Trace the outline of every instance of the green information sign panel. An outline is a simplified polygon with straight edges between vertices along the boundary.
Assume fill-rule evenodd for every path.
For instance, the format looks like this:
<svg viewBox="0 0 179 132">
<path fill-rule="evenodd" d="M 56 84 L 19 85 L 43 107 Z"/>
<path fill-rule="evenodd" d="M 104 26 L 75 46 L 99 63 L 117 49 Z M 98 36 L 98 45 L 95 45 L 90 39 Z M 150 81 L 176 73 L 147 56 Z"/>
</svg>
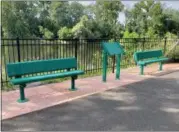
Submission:
<svg viewBox="0 0 179 132">
<path fill-rule="evenodd" d="M 108 55 L 113 56 L 114 56 L 115 54 L 117 63 L 116 68 L 116 79 L 120 79 L 120 65 L 121 55 L 125 53 L 122 46 L 121 47 L 120 43 L 116 42 L 104 42 L 102 43 L 103 51 L 103 82 L 106 82 L 107 64 L 107 61 Z"/>
<path fill-rule="evenodd" d="M 115 42 L 104 42 L 103 45 L 103 49 L 110 55 L 117 55 L 125 53 L 124 52 L 124 51 L 121 45 L 119 44 L 121 43 Z"/>
</svg>

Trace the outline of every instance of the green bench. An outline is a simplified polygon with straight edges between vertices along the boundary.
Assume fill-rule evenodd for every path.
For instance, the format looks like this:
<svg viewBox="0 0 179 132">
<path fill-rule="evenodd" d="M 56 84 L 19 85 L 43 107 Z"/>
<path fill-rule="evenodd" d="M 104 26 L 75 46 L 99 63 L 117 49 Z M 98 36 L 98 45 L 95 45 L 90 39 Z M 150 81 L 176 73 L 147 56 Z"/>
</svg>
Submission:
<svg viewBox="0 0 179 132">
<path fill-rule="evenodd" d="M 166 61 L 169 59 L 165 57 L 163 57 L 163 55 L 162 50 L 152 50 L 148 51 L 141 51 L 134 53 L 134 60 L 136 64 L 140 66 L 140 74 L 142 75 L 144 74 L 143 70 L 144 72 L 144 67 L 149 64 L 159 62 L 159 69 L 161 72 L 162 68 L 162 62 Z"/>
<path fill-rule="evenodd" d="M 35 82 L 40 81 L 51 79 L 61 78 L 66 77 L 71 77 L 71 86 L 70 90 L 74 91 L 75 89 L 76 91 L 75 84 L 75 79 L 77 79 L 77 76 L 85 73 L 83 72 L 85 71 L 78 70 L 74 70 L 77 69 L 77 62 L 76 58 L 63 58 L 65 59 L 61 59 L 43 60 L 38 60 L 34 61 L 24 62 L 13 63 L 7 64 L 7 73 L 10 78 L 11 78 L 10 82 L 14 85 L 19 85 L 20 91 L 20 99 L 18 99 L 18 102 L 26 102 L 29 100 L 25 98 L 24 88 L 25 88 L 27 83 Z M 44 75 L 37 75 L 38 73 L 42 73 L 46 72 L 48 73 L 53 71 L 57 71 L 57 73 L 52 73 Z M 58 72 L 59 70 L 63 70 L 63 72 Z M 26 76 L 24 75 L 32 75 L 30 76 Z"/>
</svg>

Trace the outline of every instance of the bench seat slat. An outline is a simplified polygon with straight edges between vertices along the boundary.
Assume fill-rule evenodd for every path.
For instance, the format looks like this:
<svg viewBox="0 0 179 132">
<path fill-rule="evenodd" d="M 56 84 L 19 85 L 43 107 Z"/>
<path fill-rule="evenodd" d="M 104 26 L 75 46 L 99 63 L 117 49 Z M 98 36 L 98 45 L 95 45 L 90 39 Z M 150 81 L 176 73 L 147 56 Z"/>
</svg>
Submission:
<svg viewBox="0 0 179 132">
<path fill-rule="evenodd" d="M 46 80 L 48 79 L 52 79 L 64 77 L 71 76 L 80 75 L 84 74 L 84 71 L 79 70 L 75 70 L 73 71 L 69 71 L 61 73 L 50 74 L 38 76 L 29 77 L 21 78 L 16 78 L 11 80 L 11 84 L 12 83 L 15 85 L 24 84 L 33 82 Z"/>
<path fill-rule="evenodd" d="M 157 62 L 167 61 L 169 59 L 167 58 L 157 58 L 159 59 L 155 58 L 154 59 L 141 61 L 138 61 L 138 65 L 144 65 Z"/>
</svg>

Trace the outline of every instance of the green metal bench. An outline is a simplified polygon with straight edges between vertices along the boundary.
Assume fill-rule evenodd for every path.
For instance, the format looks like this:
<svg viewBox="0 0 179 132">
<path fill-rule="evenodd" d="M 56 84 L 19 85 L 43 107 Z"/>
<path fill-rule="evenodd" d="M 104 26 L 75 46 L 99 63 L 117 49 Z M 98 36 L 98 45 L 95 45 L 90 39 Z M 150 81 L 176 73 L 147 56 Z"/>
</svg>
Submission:
<svg viewBox="0 0 179 132">
<path fill-rule="evenodd" d="M 20 91 L 20 99 L 18 99 L 18 102 L 26 102 L 29 100 L 25 98 L 24 88 L 25 88 L 27 83 L 35 82 L 40 81 L 51 79 L 61 78 L 71 76 L 71 89 L 69 89 L 73 91 L 76 90 L 75 85 L 75 79 L 77 79 L 77 76 L 85 73 L 83 72 L 85 71 L 78 70 L 74 70 L 77 69 L 77 62 L 76 58 L 65 58 L 63 59 L 42 60 L 38 60 L 34 61 L 24 62 L 13 63 L 7 64 L 7 73 L 10 78 L 11 78 L 10 82 L 14 85 L 19 85 Z M 38 73 L 51 72 L 53 71 L 57 71 L 57 73 L 52 73 L 44 75 L 37 75 Z M 58 72 L 59 70 L 63 70 L 63 72 Z M 24 75 L 33 75 L 31 76 L 26 76 Z"/>
<path fill-rule="evenodd" d="M 169 60 L 167 59 L 169 58 L 163 57 L 163 55 L 162 50 L 151 50 L 149 51 L 141 51 L 134 53 L 134 59 L 136 64 L 140 66 L 140 74 L 143 75 L 144 73 L 144 67 L 149 64 L 159 62 L 159 70 L 162 71 L 162 62 Z"/>
</svg>

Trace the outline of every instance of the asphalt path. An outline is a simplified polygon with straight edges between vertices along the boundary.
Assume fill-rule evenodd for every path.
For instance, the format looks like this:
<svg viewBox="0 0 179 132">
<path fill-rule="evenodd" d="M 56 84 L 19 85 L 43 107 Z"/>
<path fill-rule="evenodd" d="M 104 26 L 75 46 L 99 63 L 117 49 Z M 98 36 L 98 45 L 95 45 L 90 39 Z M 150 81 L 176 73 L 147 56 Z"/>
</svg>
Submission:
<svg viewBox="0 0 179 132">
<path fill-rule="evenodd" d="M 179 71 L 178 71 L 172 73 L 152 78 L 146 80 L 121 87 L 117 88 L 101 93 L 90 96 L 52 107 L 17 117 L 5 120 L 2 121 L 2 130 L 11 131 L 66 131 L 135 131 L 179 131 Z"/>
</svg>

